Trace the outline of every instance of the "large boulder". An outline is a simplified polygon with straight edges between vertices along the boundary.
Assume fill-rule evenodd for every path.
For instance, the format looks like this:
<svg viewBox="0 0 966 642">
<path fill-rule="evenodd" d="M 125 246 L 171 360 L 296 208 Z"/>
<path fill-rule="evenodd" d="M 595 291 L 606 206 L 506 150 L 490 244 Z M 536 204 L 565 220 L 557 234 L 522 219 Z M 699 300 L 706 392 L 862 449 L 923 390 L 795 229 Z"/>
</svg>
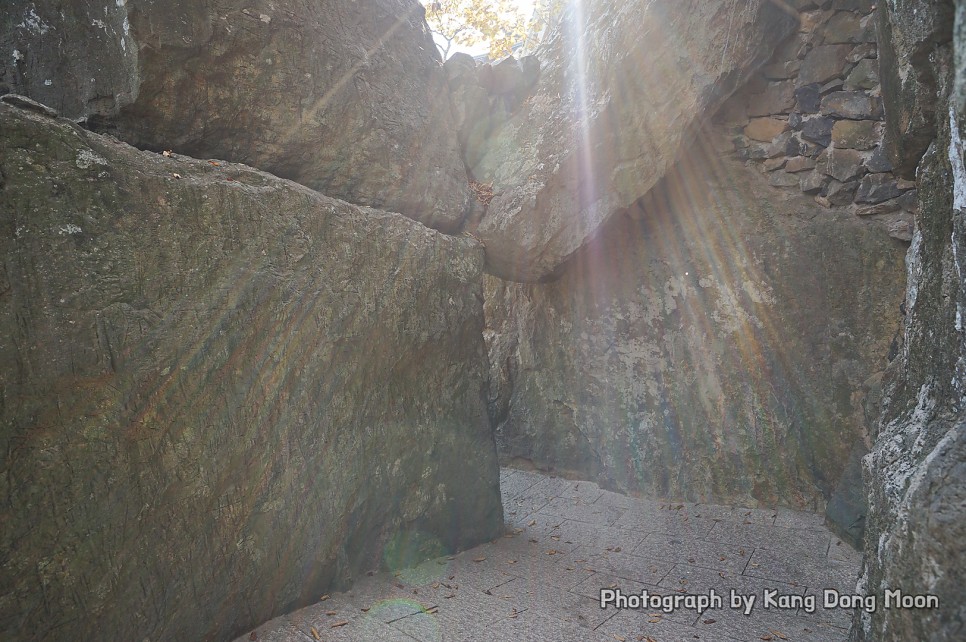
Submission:
<svg viewBox="0 0 966 642">
<path fill-rule="evenodd" d="M 211 3 L 188 0 L 81 0 L 6 0 L 0 30 L 0 90 L 25 94 L 93 127 L 110 132 L 136 146 L 246 163 L 351 202 L 399 212 L 448 233 L 460 229 L 469 201 L 469 191 L 439 59 L 417 0 L 342 0 L 308 3 L 295 0 L 220 0 Z"/>
<path fill-rule="evenodd" d="M 0 104 L 0 389 L 0 619 L 6 640 L 224 640 L 314 599 L 371 568 L 396 565 L 489 540 L 503 530 L 496 451 L 486 414 L 480 246 L 468 239 L 445 236 L 401 216 L 345 203 L 243 166 L 148 153 L 39 113 Z"/>
<path fill-rule="evenodd" d="M 966 283 L 963 262 L 966 255 L 966 88 L 966 4 L 957 1 L 954 31 L 951 2 L 908 3 L 895 1 L 881 5 L 893 27 L 889 41 L 880 41 L 881 50 L 903 51 L 909 34 L 945 33 L 946 41 L 932 40 L 922 55 L 881 59 L 883 77 L 904 78 L 902 86 L 882 84 L 888 132 L 908 132 L 928 117 L 935 136 L 926 140 L 906 139 L 926 152 L 909 149 L 896 160 L 916 168 L 918 201 L 915 232 L 907 257 L 907 286 L 902 346 L 885 382 L 883 411 L 875 427 L 875 444 L 863 462 L 870 507 L 866 532 L 866 552 L 860 586 L 884 604 L 885 592 L 898 590 L 905 595 L 935 595 L 940 608 L 920 609 L 879 608 L 873 613 L 857 612 L 852 640 L 875 641 L 888 639 L 945 641 L 962 640 L 966 631 L 966 602 L 962 599 L 966 578 L 966 332 L 962 321 L 966 315 Z M 914 89 L 914 79 L 933 79 L 932 87 Z M 890 109 L 891 103 L 921 110 Z"/>
<path fill-rule="evenodd" d="M 631 493 L 663 498 L 821 508 L 839 481 L 877 403 L 877 383 L 898 324 L 897 313 L 902 294 L 902 247 L 881 228 L 840 209 L 826 210 L 798 190 L 775 190 L 761 173 L 697 145 L 641 205 L 615 218 L 567 264 L 560 279 L 548 284 L 507 283 L 488 276 L 486 284 L 487 337 L 491 363 L 491 411 L 501 455 Z"/>
<path fill-rule="evenodd" d="M 886 117 L 885 143 L 887 152 L 897 174 L 912 180 L 919 162 L 937 132 L 937 118 L 943 119 L 948 116 L 937 109 L 936 95 L 945 89 L 940 85 L 947 79 L 936 69 L 949 67 L 950 62 L 953 19 L 953 2 L 949 0 L 890 0 L 881 4 L 877 16 L 879 74 Z"/>
<path fill-rule="evenodd" d="M 488 271 L 507 280 L 536 281 L 547 279 L 619 209 L 627 207 L 653 187 L 693 137 L 695 126 L 708 116 L 772 54 L 774 46 L 798 25 L 797 15 L 785 5 L 765 0 L 717 0 L 701 2 L 652 2 L 648 0 L 615 3 L 597 0 L 571 3 L 559 27 L 538 54 L 543 62 L 538 88 L 517 113 L 496 132 L 464 149 L 469 174 L 481 184 L 492 184 L 494 196 L 475 233 L 486 243 Z"/>
</svg>

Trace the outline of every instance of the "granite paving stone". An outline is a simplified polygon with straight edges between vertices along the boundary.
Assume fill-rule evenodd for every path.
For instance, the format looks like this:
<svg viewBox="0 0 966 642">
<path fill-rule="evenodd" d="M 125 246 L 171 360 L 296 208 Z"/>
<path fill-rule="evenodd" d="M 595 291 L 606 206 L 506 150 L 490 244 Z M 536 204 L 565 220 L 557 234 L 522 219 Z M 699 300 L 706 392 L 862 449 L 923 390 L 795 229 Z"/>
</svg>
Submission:
<svg viewBox="0 0 966 642">
<path fill-rule="evenodd" d="M 747 508 L 634 498 L 603 490 L 593 483 L 507 468 L 500 472 L 506 520 L 505 536 L 469 550 L 431 559 L 408 568 L 374 571 L 356 580 L 348 591 L 323 596 L 317 603 L 279 617 L 239 636 L 237 642 L 253 639 L 270 642 L 294 642 L 367 640 L 396 642 L 529 641 L 748 641 L 789 639 L 798 642 L 842 642 L 848 638 L 851 611 L 822 608 L 822 592 L 826 587 L 853 594 L 862 556 L 827 530 L 820 514 L 781 508 Z M 643 590 L 660 599 L 693 600 L 713 590 L 723 603 L 702 613 L 683 602 L 669 612 L 647 605 L 600 608 L 601 589 L 619 590 L 625 598 L 639 598 Z M 757 600 L 749 616 L 730 604 L 730 592 Z M 764 597 L 767 592 L 789 602 L 766 609 Z M 815 599 L 814 613 L 806 607 L 809 596 Z"/>
</svg>

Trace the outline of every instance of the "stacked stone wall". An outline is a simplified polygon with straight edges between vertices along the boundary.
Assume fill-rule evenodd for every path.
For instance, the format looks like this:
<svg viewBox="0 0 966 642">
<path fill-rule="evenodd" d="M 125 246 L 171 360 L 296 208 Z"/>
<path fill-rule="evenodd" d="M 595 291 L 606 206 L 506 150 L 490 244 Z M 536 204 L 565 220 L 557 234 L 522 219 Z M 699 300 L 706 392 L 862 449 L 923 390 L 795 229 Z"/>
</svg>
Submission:
<svg viewBox="0 0 966 642">
<path fill-rule="evenodd" d="M 915 183 L 896 176 L 883 144 L 885 125 L 879 73 L 875 5 L 865 0 L 827 0 L 821 3 L 803 3 L 798 31 L 777 48 L 771 60 L 750 83 L 724 106 L 716 118 L 729 135 L 722 148 L 761 169 L 775 188 L 798 189 L 812 196 L 823 207 L 849 207 L 857 216 L 868 217 L 885 226 L 893 238 L 911 242 L 917 202 Z"/>
</svg>

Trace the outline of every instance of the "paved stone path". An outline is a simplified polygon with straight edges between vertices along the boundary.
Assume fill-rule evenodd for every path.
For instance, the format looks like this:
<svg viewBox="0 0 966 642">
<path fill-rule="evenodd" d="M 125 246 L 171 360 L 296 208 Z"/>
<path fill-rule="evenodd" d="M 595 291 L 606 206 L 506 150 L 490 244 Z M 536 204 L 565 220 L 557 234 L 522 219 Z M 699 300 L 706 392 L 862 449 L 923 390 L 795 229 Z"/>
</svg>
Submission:
<svg viewBox="0 0 966 642">
<path fill-rule="evenodd" d="M 845 641 L 852 612 L 822 609 L 822 589 L 831 588 L 853 594 L 861 556 L 825 528 L 821 515 L 787 510 L 742 509 L 716 505 L 660 502 L 636 499 L 599 489 L 597 485 L 504 468 L 501 479 L 508 533 L 505 537 L 457 555 L 431 560 L 411 569 L 366 577 L 349 590 L 256 628 L 255 639 L 268 642 L 355 641 L 393 642 L 482 641 L 669 642 L 703 640 Z M 640 595 L 642 590 L 664 597 L 717 594 L 723 597 L 723 606 L 700 614 L 686 607 L 663 613 L 660 608 L 599 608 L 600 589 L 620 589 L 624 595 Z M 729 591 L 757 597 L 750 617 L 730 607 Z M 792 602 L 788 608 L 763 608 L 765 590 Z M 814 613 L 806 613 L 809 597 L 816 600 Z M 245 633 L 238 642 L 252 639 Z"/>
</svg>

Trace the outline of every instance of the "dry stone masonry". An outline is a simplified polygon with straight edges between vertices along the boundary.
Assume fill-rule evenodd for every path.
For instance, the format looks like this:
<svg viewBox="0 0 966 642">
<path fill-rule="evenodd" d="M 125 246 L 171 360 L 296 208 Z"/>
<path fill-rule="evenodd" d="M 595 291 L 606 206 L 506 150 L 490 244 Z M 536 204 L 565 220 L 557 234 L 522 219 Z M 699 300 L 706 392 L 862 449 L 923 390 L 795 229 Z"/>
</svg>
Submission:
<svg viewBox="0 0 966 642">
<path fill-rule="evenodd" d="M 829 1 L 802 3 L 799 30 L 777 49 L 770 63 L 718 113 L 717 120 L 727 127 L 736 155 L 760 167 L 773 186 L 799 190 L 814 196 L 816 202 L 826 208 L 848 206 L 853 213 L 882 224 L 892 237 L 908 242 L 912 239 L 914 214 L 918 205 L 914 181 L 895 174 L 883 141 L 886 126 L 880 85 L 875 3 L 868 1 Z"/>
</svg>

